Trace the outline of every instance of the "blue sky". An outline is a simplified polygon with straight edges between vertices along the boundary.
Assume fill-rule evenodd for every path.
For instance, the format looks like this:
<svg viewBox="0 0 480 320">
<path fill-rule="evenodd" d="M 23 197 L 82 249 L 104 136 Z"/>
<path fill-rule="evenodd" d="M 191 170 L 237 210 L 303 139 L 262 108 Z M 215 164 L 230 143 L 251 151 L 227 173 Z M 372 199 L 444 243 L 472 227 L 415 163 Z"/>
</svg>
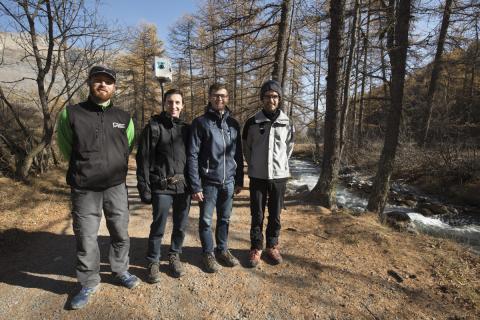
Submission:
<svg viewBox="0 0 480 320">
<path fill-rule="evenodd" d="M 123 25 L 135 26 L 142 22 L 147 22 L 155 24 L 157 26 L 159 37 L 167 46 L 169 27 L 173 25 L 179 18 L 185 14 L 192 14 L 197 10 L 200 0 L 136 0 L 132 1 L 122 0 L 101 0 L 101 15 L 113 20 L 117 20 Z"/>
<path fill-rule="evenodd" d="M 99 15 L 109 20 L 117 21 L 124 26 L 135 26 L 142 22 L 154 23 L 157 27 L 159 37 L 165 44 L 168 48 L 168 36 L 169 28 L 181 17 L 186 14 L 192 14 L 196 12 L 199 6 L 203 1 L 201 0 L 136 0 L 132 1 L 122 0 L 100 0 Z M 0 31 L 4 31 L 11 28 L 7 25 L 11 22 L 0 13 Z M 86 4 L 92 4 L 94 0 L 86 0 Z"/>
</svg>

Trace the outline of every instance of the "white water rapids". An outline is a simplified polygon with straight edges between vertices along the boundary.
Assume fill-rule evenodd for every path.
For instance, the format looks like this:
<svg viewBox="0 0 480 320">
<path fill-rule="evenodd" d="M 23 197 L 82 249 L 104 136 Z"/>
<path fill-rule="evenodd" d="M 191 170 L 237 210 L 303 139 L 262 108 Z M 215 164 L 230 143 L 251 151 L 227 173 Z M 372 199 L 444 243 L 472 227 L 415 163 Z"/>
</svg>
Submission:
<svg viewBox="0 0 480 320">
<path fill-rule="evenodd" d="M 470 245 L 476 253 L 480 253 L 480 221 L 469 219 L 462 219 L 461 215 L 457 220 L 454 219 L 447 222 L 442 221 L 440 216 L 427 217 L 415 211 L 415 208 L 401 207 L 388 204 L 384 211 L 399 211 L 406 212 L 418 231 L 440 237 L 453 239 L 459 242 Z M 306 185 L 311 189 L 316 185 L 320 174 L 320 168 L 313 163 L 305 160 L 291 159 L 290 164 L 292 179 L 288 181 L 287 189 L 294 191 L 301 186 Z M 338 205 L 348 208 L 356 212 L 363 212 L 367 205 L 369 199 L 352 189 L 349 189 L 340 183 L 337 188 L 337 201 Z"/>
</svg>

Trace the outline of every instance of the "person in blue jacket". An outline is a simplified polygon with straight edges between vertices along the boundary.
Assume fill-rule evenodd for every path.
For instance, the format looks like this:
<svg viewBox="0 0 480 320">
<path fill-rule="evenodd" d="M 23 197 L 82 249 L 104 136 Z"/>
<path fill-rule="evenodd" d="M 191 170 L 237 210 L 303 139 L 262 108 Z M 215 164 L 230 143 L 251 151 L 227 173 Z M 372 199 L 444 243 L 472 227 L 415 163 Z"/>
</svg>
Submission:
<svg viewBox="0 0 480 320">
<path fill-rule="evenodd" d="M 202 258 L 206 271 L 211 273 L 218 272 L 221 268 L 216 259 L 226 266 L 233 267 L 239 264 L 238 259 L 233 256 L 228 248 L 228 241 L 229 223 L 232 210 L 233 196 L 241 191 L 243 184 L 243 160 L 240 128 L 239 124 L 230 114 L 228 107 L 228 92 L 225 86 L 221 84 L 212 84 L 209 89 L 209 102 L 203 115 L 194 119 L 192 123 L 187 158 L 187 169 L 192 191 L 192 199 L 199 201 L 200 211 L 199 231 L 203 253 Z M 212 217 L 215 207 L 217 214 L 217 221 L 215 231 L 216 247 L 214 251 L 214 243 L 212 233 Z"/>
</svg>

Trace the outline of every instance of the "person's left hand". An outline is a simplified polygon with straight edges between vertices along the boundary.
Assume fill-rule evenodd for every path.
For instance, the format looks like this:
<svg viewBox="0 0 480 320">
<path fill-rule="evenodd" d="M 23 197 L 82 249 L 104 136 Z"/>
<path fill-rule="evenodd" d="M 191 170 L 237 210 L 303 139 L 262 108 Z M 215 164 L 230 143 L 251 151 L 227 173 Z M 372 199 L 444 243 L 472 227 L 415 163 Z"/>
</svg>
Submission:
<svg viewBox="0 0 480 320">
<path fill-rule="evenodd" d="M 235 186 L 234 190 L 234 194 L 239 194 L 241 192 L 242 188 L 241 186 Z"/>
</svg>

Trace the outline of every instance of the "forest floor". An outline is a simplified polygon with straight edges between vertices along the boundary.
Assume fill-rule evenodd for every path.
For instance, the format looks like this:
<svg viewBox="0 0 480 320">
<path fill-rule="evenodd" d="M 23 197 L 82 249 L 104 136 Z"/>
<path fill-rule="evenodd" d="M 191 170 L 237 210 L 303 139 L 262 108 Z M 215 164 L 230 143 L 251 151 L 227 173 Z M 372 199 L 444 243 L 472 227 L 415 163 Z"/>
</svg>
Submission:
<svg viewBox="0 0 480 320">
<path fill-rule="evenodd" d="M 129 231 L 131 239 L 130 271 L 142 280 L 141 286 L 131 290 L 116 285 L 110 273 L 107 255 L 109 240 L 107 230 L 103 222 L 99 232 L 99 241 L 102 252 L 101 268 L 102 286 L 85 308 L 77 311 L 68 310 L 71 299 L 79 289 L 75 276 L 75 242 L 71 225 L 69 191 L 64 180 L 64 169 L 52 169 L 48 174 L 36 178 L 28 185 L 5 178 L 0 178 L 0 302 L 0 319 L 476 319 L 480 318 L 480 257 L 462 246 L 447 240 L 421 235 L 397 232 L 378 223 L 376 217 L 368 214 L 356 217 L 345 212 L 332 213 L 323 208 L 289 199 L 282 214 L 281 251 L 284 257 L 284 263 L 275 267 L 264 260 L 257 269 L 246 268 L 249 245 L 249 195 L 247 187 L 235 198 L 230 230 L 229 244 L 232 251 L 241 261 L 241 265 L 234 268 L 223 268 L 218 274 L 208 274 L 203 271 L 200 258 L 201 248 L 198 233 L 198 205 L 193 203 L 182 257 L 188 274 L 178 280 L 168 274 L 167 261 L 161 261 L 162 281 L 154 285 L 148 284 L 144 258 L 151 216 L 150 207 L 139 202 L 132 160 L 127 183 L 129 191 L 131 217 Z M 169 218 L 163 249 L 166 253 L 170 242 L 171 219 Z"/>
</svg>

